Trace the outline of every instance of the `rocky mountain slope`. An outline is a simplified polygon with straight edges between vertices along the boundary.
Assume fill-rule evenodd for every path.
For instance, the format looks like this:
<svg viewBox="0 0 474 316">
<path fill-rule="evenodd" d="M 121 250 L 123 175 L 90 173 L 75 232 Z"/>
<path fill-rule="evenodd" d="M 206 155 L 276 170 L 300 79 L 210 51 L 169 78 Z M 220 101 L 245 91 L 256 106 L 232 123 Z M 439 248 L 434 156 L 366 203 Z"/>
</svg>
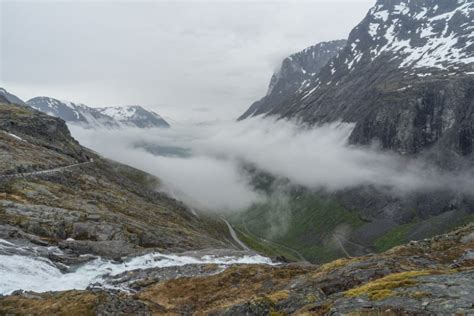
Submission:
<svg viewBox="0 0 474 316">
<path fill-rule="evenodd" d="M 101 113 L 108 116 L 125 125 L 130 126 L 135 126 L 140 128 L 161 127 L 168 127 L 170 126 L 161 116 L 154 112 L 146 110 L 142 107 L 138 105 L 134 105 L 132 106 L 110 107 L 96 109 Z"/>
<path fill-rule="evenodd" d="M 346 40 L 336 40 L 338 41 L 323 42 L 307 48 L 284 59 L 280 67 L 280 70 L 272 76 L 266 96 L 252 104 L 248 110 L 238 120 L 264 113 L 281 104 L 288 98 L 295 94 L 300 92 L 310 85 L 312 78 L 318 75 L 320 71 L 327 63 L 331 59 L 346 45 Z"/>
<path fill-rule="evenodd" d="M 78 123 L 86 126 L 97 127 L 103 126 L 110 127 L 119 127 L 119 124 L 112 118 L 106 115 L 104 115 L 98 111 L 83 104 L 66 101 L 61 101 L 53 98 L 45 97 L 36 97 L 27 101 L 26 103 L 33 108 L 52 116 L 58 117 L 70 123 Z"/>
<path fill-rule="evenodd" d="M 0 97 L 1 95 L 4 99 L 4 102 L 16 104 L 23 105 L 25 105 L 24 101 L 21 100 L 21 99 L 14 95 L 10 93 L 6 90 L 4 88 L 0 88 Z"/>
<path fill-rule="evenodd" d="M 474 164 L 473 144 L 474 138 L 474 93 L 474 5 L 473 1 L 437 0 L 419 1 L 397 0 L 379 0 L 362 21 L 351 32 L 346 46 L 323 67 L 317 75 L 310 78 L 305 89 L 297 91 L 284 100 L 260 106 L 258 102 L 243 115 L 262 115 L 292 119 L 313 125 L 337 121 L 351 122 L 354 126 L 349 141 L 358 145 L 375 145 L 387 151 L 394 151 L 403 156 L 402 160 L 413 158 L 446 171 L 445 175 L 463 172 L 468 178 Z M 344 255 L 340 245 L 351 255 L 382 251 L 392 246 L 414 239 L 422 239 L 448 231 L 454 226 L 474 220 L 472 194 L 466 194 L 450 186 L 436 190 L 420 190 L 401 195 L 387 188 L 371 186 L 361 186 L 333 192 L 301 188 L 290 184 L 290 188 L 282 192 L 270 192 L 270 197 L 283 195 L 289 198 L 285 214 L 287 226 L 277 237 L 269 231 L 269 224 L 275 221 L 272 212 L 276 207 L 271 203 L 259 203 L 233 220 L 246 239 L 261 249 L 272 254 L 288 254 L 286 247 L 294 249 L 313 262 L 321 262 Z M 264 175 L 265 183 L 274 176 Z M 251 176 L 261 178 L 258 171 Z M 272 244 L 267 244 L 261 240 L 269 240 Z"/>
<path fill-rule="evenodd" d="M 104 159 L 82 146 L 72 138 L 64 121 L 35 110 L 30 107 L 4 103 L 0 106 L 0 239 L 19 244 L 31 243 L 44 246 L 57 246 L 64 250 L 70 261 L 83 260 L 82 254 L 99 255 L 105 258 L 116 258 L 153 249 L 164 251 L 180 251 L 193 249 L 234 247 L 228 234 L 228 229 L 222 221 L 213 219 L 205 215 L 195 215 L 183 204 L 159 192 L 160 182 L 157 178 L 133 168 Z M 71 166 L 58 171 L 46 172 L 41 171 Z"/>
<path fill-rule="evenodd" d="M 36 97 L 27 101 L 26 104 L 38 110 L 53 116 L 59 117 L 69 123 L 79 124 L 85 127 L 93 128 L 98 127 L 119 128 L 125 126 L 142 128 L 163 127 L 169 127 L 169 124 L 155 112 L 149 111 L 140 106 L 132 106 L 97 108 L 89 107 L 83 104 L 59 100 L 47 97 Z"/>
<path fill-rule="evenodd" d="M 448 234 L 394 248 L 382 254 L 354 258 L 342 259 L 320 266 L 297 264 L 234 266 L 222 272 L 215 272 L 216 265 L 191 265 L 170 269 L 163 268 L 139 270 L 115 277 L 116 283 L 125 282 L 135 290 L 131 293 L 120 291 L 89 288 L 88 290 L 39 293 L 21 291 L 0 298 L 0 313 L 76 315 L 111 315 L 122 314 L 145 315 L 349 315 L 443 315 L 461 314 L 466 315 L 474 313 L 471 294 L 474 290 L 474 226 L 470 225 Z"/>
<path fill-rule="evenodd" d="M 313 124 L 335 121 L 353 122 L 355 126 L 350 138 L 352 143 L 361 144 L 377 143 L 383 148 L 397 151 L 403 154 L 416 154 L 429 151 L 443 167 L 454 167 L 447 161 L 464 157 L 473 162 L 474 117 L 472 113 L 474 84 L 474 3 L 469 0 L 436 0 L 420 1 L 398 0 L 379 0 L 362 21 L 350 33 L 347 44 L 343 50 L 323 67 L 318 75 L 314 76 L 303 91 L 298 91 L 283 102 L 276 102 L 270 108 L 252 109 L 252 113 L 288 118 L 294 118 Z"/>
</svg>

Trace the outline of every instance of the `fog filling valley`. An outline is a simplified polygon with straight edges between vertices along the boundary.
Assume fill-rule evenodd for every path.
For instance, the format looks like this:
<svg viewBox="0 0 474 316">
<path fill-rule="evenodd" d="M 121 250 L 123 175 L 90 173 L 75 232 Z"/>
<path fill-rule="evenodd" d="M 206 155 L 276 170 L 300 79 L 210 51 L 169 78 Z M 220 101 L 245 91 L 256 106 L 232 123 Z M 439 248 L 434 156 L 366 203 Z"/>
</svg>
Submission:
<svg viewBox="0 0 474 316">
<path fill-rule="evenodd" d="M 345 123 L 335 123 L 313 128 L 302 128 L 288 121 L 255 118 L 239 122 L 219 122 L 196 124 L 176 124 L 167 129 L 87 129 L 74 125 L 70 126 L 74 137 L 86 146 L 107 157 L 143 170 L 159 177 L 163 184 L 161 189 L 190 205 L 214 211 L 240 210 L 266 198 L 251 188 L 249 175 L 242 168 L 243 163 L 251 164 L 258 169 L 289 180 L 291 183 L 312 189 L 333 191 L 371 184 L 388 188 L 397 194 L 422 190 L 434 190 L 446 187 L 469 194 L 473 193 L 474 187 L 473 178 L 466 172 L 458 175 L 441 173 L 428 165 L 420 162 L 403 159 L 394 154 L 383 153 L 374 148 L 363 148 L 347 144 L 353 125 Z"/>
</svg>

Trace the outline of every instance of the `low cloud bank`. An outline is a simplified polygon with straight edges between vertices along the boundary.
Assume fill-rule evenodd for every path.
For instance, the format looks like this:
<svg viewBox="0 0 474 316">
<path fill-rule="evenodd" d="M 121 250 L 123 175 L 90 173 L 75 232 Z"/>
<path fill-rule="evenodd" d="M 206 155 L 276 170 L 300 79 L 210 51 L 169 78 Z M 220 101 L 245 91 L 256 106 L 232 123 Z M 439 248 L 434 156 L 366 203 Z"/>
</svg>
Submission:
<svg viewBox="0 0 474 316">
<path fill-rule="evenodd" d="M 409 160 L 373 149 L 350 146 L 347 141 L 353 126 L 349 124 L 336 123 L 314 128 L 301 128 L 290 122 L 256 118 L 239 122 L 217 122 L 206 124 L 176 125 L 168 129 L 140 129 L 132 128 L 120 130 L 86 129 L 76 126 L 71 126 L 72 133 L 81 143 L 107 157 L 133 166 L 158 176 L 164 183 L 167 191 L 190 205 L 217 211 L 241 209 L 264 198 L 250 187 L 248 176 L 241 168 L 241 162 L 251 163 L 262 170 L 288 179 L 293 183 L 313 189 L 338 190 L 364 185 L 383 186 L 401 194 L 418 190 L 434 190 L 447 188 L 474 195 L 474 178 L 471 172 L 458 175 L 443 173 L 419 161 Z M 149 148 L 157 148 L 156 152 L 151 153 Z M 147 150 L 137 144 L 146 144 Z M 190 154 L 181 155 L 182 151 Z"/>
</svg>

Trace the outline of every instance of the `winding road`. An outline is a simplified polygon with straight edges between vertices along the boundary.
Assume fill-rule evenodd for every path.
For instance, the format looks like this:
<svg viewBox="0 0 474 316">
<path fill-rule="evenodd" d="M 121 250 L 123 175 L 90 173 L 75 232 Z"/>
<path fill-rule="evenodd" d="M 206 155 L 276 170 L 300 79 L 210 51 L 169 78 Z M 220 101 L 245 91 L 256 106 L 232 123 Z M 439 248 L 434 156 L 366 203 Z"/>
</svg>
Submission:
<svg viewBox="0 0 474 316">
<path fill-rule="evenodd" d="M 360 250 L 360 251 L 366 255 L 368 254 L 372 254 L 372 251 L 366 247 L 360 244 L 354 242 L 337 233 L 333 233 L 333 236 L 336 240 L 340 246 L 341 249 L 349 259 L 353 257 L 349 253 L 344 246 L 345 243 L 350 244 L 354 246 Z"/>
<path fill-rule="evenodd" d="M 28 172 L 22 173 L 8 174 L 0 175 L 0 180 L 5 179 L 16 178 L 31 177 L 33 176 L 47 174 L 59 172 L 83 165 L 90 164 L 94 162 L 92 159 L 89 161 L 83 162 L 70 165 L 51 169 L 38 171 Z"/>
<path fill-rule="evenodd" d="M 256 235 L 251 232 L 250 231 L 247 226 L 245 220 L 242 220 L 242 224 L 248 235 L 249 235 L 265 243 L 281 248 L 283 248 L 289 251 L 295 255 L 300 261 L 304 262 L 308 262 L 301 253 L 297 250 L 281 244 L 270 240 L 265 239 Z"/>
<path fill-rule="evenodd" d="M 231 236 L 236 243 L 244 250 L 250 251 L 251 249 L 244 244 L 238 237 L 235 231 L 228 221 L 223 218 L 221 218 L 226 224 L 229 230 Z"/>
</svg>

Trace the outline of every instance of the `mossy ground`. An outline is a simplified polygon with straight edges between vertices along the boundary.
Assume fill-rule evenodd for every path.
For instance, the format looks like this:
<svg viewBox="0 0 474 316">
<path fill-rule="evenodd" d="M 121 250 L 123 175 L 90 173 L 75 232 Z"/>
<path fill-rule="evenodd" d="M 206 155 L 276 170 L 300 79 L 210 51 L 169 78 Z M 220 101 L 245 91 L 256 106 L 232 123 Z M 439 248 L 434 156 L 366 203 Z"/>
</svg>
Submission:
<svg viewBox="0 0 474 316">
<path fill-rule="evenodd" d="M 305 269 L 294 267 L 282 268 L 258 265 L 240 266 L 232 267 L 220 274 L 204 278 L 183 278 L 153 285 L 138 295 L 143 301 L 149 301 L 164 307 L 171 314 L 179 311 L 179 306 L 187 306 L 199 311 L 199 315 L 204 315 L 214 310 L 219 310 L 230 306 L 248 301 L 258 302 L 263 301 L 269 305 L 273 305 L 289 297 L 289 293 L 283 289 L 291 279 L 308 271 Z"/>
<path fill-rule="evenodd" d="M 33 295 L 29 298 L 18 296 L 10 296 L 0 300 L 0 314 L 5 315 L 53 315 L 76 316 L 91 316 L 96 315 L 95 310 L 95 306 L 103 299 L 102 295 L 84 291 L 67 291 L 69 292 L 64 292 L 42 295 Z"/>
<path fill-rule="evenodd" d="M 422 270 L 420 271 L 410 271 L 391 274 L 379 279 L 367 283 L 361 286 L 349 290 L 345 292 L 345 297 L 356 297 L 366 295 L 372 300 L 381 300 L 395 295 L 395 289 L 403 287 L 415 286 L 417 282 L 413 279 L 416 277 L 428 275 L 445 273 L 450 271 L 428 270 Z"/>
</svg>

